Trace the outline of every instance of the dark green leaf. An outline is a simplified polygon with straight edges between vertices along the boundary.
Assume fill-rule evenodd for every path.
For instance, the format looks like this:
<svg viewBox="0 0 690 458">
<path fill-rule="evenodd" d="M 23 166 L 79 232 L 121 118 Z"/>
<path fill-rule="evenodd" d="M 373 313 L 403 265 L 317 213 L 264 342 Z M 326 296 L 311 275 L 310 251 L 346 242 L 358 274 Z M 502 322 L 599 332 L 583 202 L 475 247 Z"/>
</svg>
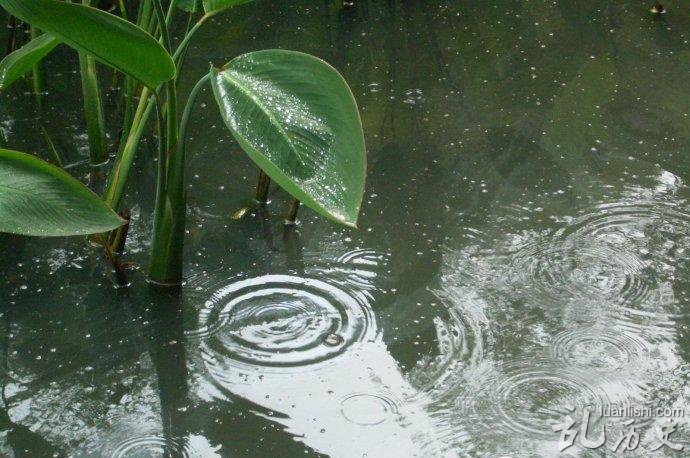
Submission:
<svg viewBox="0 0 690 458">
<path fill-rule="evenodd" d="M 148 86 L 154 87 L 175 77 L 175 67 L 170 56 L 158 41 L 137 26 L 109 13 L 85 5 L 53 0 L 0 0 L 0 4 L 11 14 L 56 37 L 61 41 L 78 50 L 92 55 L 99 60 L 138 79 Z"/>
<path fill-rule="evenodd" d="M 79 235 L 104 232 L 114 229 L 124 223 L 98 196 L 64 171 L 33 156 L 15 151 L 0 149 L 0 232 L 39 236 L 58 236 Z"/>
<path fill-rule="evenodd" d="M 48 34 L 43 34 L 6 56 L 0 63 L 0 90 L 5 89 L 29 71 L 58 45 L 61 42 L 56 38 Z"/>
<path fill-rule="evenodd" d="M 234 59 L 221 70 L 211 69 L 211 76 L 215 96 L 227 125 L 240 145 L 253 161 L 284 189 L 315 211 L 347 225 L 355 226 L 363 195 L 366 167 L 366 156 L 361 122 L 354 97 L 341 75 L 332 67 L 320 59 L 303 53 L 279 50 L 268 50 L 246 54 Z"/>
</svg>

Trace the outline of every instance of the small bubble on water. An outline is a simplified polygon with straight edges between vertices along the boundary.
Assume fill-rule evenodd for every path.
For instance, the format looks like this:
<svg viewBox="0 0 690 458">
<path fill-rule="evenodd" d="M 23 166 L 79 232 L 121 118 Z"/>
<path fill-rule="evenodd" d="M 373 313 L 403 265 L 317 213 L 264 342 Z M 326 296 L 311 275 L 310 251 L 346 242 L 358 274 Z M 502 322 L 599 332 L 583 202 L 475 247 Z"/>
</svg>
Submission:
<svg viewBox="0 0 690 458">
<path fill-rule="evenodd" d="M 343 337 L 337 334 L 333 333 L 329 334 L 328 334 L 324 340 L 324 343 L 329 346 L 337 346 L 343 343 L 344 340 Z"/>
</svg>

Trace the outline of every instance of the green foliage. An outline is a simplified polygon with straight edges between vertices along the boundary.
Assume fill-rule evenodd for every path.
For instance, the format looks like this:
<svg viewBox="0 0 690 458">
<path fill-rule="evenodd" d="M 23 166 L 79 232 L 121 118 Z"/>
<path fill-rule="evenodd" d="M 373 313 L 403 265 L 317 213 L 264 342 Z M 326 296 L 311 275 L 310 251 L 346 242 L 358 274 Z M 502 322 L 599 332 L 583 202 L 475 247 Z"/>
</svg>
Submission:
<svg viewBox="0 0 690 458">
<path fill-rule="evenodd" d="M 30 155 L 10 150 L 0 149 L 0 232 L 4 232 L 35 236 L 62 236 L 100 233 L 114 229 L 124 223 L 101 199 L 82 184 L 61 169 Z"/>
<path fill-rule="evenodd" d="M 154 38 L 137 26 L 113 15 L 88 6 L 53 0 L 0 0 L 0 4 L 11 14 L 56 37 L 60 40 L 79 51 L 93 55 L 96 59 L 136 78 L 148 86 L 154 87 L 175 77 L 175 67 L 170 56 Z"/>
<path fill-rule="evenodd" d="M 363 195 L 366 167 L 365 147 L 360 118 L 354 97 L 341 75 L 332 67 L 318 58 L 298 52 L 279 50 L 267 50 L 242 55 L 231 61 L 221 70 L 211 69 L 214 93 L 227 125 L 240 145 L 253 161 L 286 191 L 320 214 L 347 225 L 355 226 Z"/>
<path fill-rule="evenodd" d="M 56 38 L 48 34 L 43 34 L 5 57 L 0 63 L 0 90 L 6 89 L 18 79 L 28 72 L 57 46 L 61 42 Z"/>
<path fill-rule="evenodd" d="M 144 3 L 137 21 L 144 29 L 154 31 L 155 38 L 136 25 L 87 5 L 53 0 L 0 0 L 0 5 L 13 15 L 47 33 L 6 61 L 7 82 L 27 71 L 61 41 L 79 51 L 87 123 L 93 162 L 106 157 L 103 117 L 94 58 L 139 80 L 146 86 L 139 95 L 139 105 L 122 128 L 126 135 L 110 174 L 103 201 L 116 206 L 122 195 L 138 144 L 154 106 L 158 116 L 159 168 L 149 269 L 151 281 L 166 284 L 179 284 L 182 279 L 182 259 L 185 228 L 186 201 L 184 179 L 185 160 L 184 137 L 194 100 L 202 85 L 210 79 L 223 118 L 240 145 L 255 163 L 285 190 L 320 214 L 346 225 L 355 226 L 362 201 L 366 168 L 364 141 L 358 110 L 353 95 L 343 78 L 335 69 L 316 57 L 297 52 L 277 50 L 259 51 L 237 57 L 221 69 L 213 69 L 194 87 L 178 127 L 176 77 L 191 38 L 204 22 L 217 13 L 252 0 L 178 0 L 174 6 L 189 12 L 203 10 L 204 14 L 182 39 L 171 58 L 172 44 L 167 32 L 172 15 L 166 17 L 161 0 Z M 106 232 L 122 224 L 120 218 L 101 200 L 68 174 L 42 161 L 22 153 L 0 150 L 0 231 L 31 235 L 64 235 Z"/>
<path fill-rule="evenodd" d="M 79 58 L 83 97 L 84 101 L 84 112 L 87 128 L 89 143 L 90 156 L 92 164 L 100 164 L 104 162 L 108 159 L 107 143 L 106 137 L 104 116 L 95 59 L 90 55 L 79 52 Z"/>
</svg>

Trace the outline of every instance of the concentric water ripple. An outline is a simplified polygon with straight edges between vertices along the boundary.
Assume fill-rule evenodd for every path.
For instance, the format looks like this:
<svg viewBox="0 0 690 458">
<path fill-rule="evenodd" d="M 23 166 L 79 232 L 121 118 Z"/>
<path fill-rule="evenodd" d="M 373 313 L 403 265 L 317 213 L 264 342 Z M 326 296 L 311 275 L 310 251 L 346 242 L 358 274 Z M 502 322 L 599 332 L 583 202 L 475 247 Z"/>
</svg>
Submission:
<svg viewBox="0 0 690 458">
<path fill-rule="evenodd" d="M 470 381 L 470 391 L 459 396 L 454 403 L 466 417 L 466 421 L 473 429 L 478 427 L 485 428 L 489 431 L 521 435 L 518 437 L 542 439 L 554 439 L 553 425 L 561 423 L 568 412 L 567 408 L 572 408 L 579 414 L 587 407 L 594 409 L 611 404 L 612 398 L 602 386 L 594 384 L 594 379 L 586 371 L 545 360 L 529 360 L 521 362 L 516 361 L 504 366 L 488 369 L 488 373 L 476 380 Z M 599 383 L 604 379 L 598 378 Z"/>
<path fill-rule="evenodd" d="M 332 253 L 333 260 L 324 262 L 323 252 L 313 253 L 309 255 L 313 268 L 312 273 L 320 278 L 325 277 L 330 281 L 338 284 L 341 288 L 357 292 L 370 291 L 375 288 L 375 282 L 387 260 L 387 254 L 368 249 L 354 249 L 343 254 L 339 253 Z"/>
<path fill-rule="evenodd" d="M 355 424 L 363 426 L 371 426 L 380 424 L 386 421 L 393 420 L 399 415 L 398 403 L 389 396 L 384 394 L 354 393 L 344 398 L 341 402 L 341 413 L 345 419 Z"/>
<path fill-rule="evenodd" d="M 687 233 L 688 223 L 690 223 L 690 215 L 684 209 L 685 202 L 648 199 L 628 201 L 620 201 L 601 203 L 573 219 L 563 233 L 563 237 L 611 237 L 616 234 L 627 239 L 642 239 L 651 234 L 644 232 L 652 230 L 658 234 L 676 234 Z"/>
<path fill-rule="evenodd" d="M 113 451 L 107 455 L 113 458 L 158 458 L 162 456 L 167 456 L 179 458 L 209 458 L 219 456 L 216 452 L 216 448 L 211 447 L 205 439 L 195 440 L 195 437 L 185 439 L 175 438 L 167 439 L 158 435 L 146 435 L 128 439 L 116 445 Z"/>
<path fill-rule="evenodd" d="M 646 271 L 647 265 L 632 252 L 609 244 L 583 240 L 577 243 L 569 240 L 556 240 L 541 241 L 524 246 L 512 256 L 512 272 L 521 279 L 520 283 L 528 289 L 535 288 L 553 297 L 568 298 L 600 299 L 626 303 L 644 300 L 655 287 L 653 276 Z"/>
<path fill-rule="evenodd" d="M 297 367 L 309 365 L 330 359 L 345 351 L 356 342 L 371 338 L 373 318 L 365 296 L 347 292 L 330 283 L 321 280 L 284 275 L 268 275 L 235 282 L 217 291 L 205 305 L 199 317 L 200 328 L 188 334 L 205 340 L 204 352 L 209 356 L 252 366 L 277 367 Z"/>
<path fill-rule="evenodd" d="M 649 349 L 648 344 L 636 336 L 621 331 L 617 332 L 599 327 L 585 327 L 565 331 L 554 337 L 552 344 L 552 350 L 554 357 L 566 363 L 580 367 L 600 371 L 614 371 L 624 368 L 628 369 L 640 366 L 648 355 Z"/>
</svg>

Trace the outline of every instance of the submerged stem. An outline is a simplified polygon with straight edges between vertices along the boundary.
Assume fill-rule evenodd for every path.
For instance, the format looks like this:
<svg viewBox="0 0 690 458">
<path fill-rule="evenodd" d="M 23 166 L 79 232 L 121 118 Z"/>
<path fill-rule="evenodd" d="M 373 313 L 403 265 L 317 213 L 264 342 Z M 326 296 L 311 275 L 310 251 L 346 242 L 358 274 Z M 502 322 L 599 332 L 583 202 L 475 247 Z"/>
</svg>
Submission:
<svg viewBox="0 0 690 458">
<path fill-rule="evenodd" d="M 167 285 L 176 285 L 182 281 L 182 264 L 186 211 L 186 202 L 184 186 L 184 147 L 178 147 L 179 141 L 177 118 L 177 97 L 175 80 L 165 83 L 166 96 L 165 113 L 159 99 L 157 102 L 157 110 L 159 121 L 159 169 L 156 202 L 154 212 L 154 224 L 149 266 L 149 277 L 152 282 Z M 155 13 L 161 31 L 162 41 L 169 52 L 172 46 L 166 23 L 166 19 L 160 0 L 153 0 Z"/>
<path fill-rule="evenodd" d="M 270 179 L 266 173 L 262 170 L 260 170 L 259 178 L 257 186 L 256 199 L 260 204 L 265 205 L 268 200 L 268 195 L 270 184 Z"/>
<path fill-rule="evenodd" d="M 292 225 L 296 224 L 297 215 L 300 207 L 300 201 L 293 197 L 291 200 L 285 222 L 286 225 Z"/>
</svg>

